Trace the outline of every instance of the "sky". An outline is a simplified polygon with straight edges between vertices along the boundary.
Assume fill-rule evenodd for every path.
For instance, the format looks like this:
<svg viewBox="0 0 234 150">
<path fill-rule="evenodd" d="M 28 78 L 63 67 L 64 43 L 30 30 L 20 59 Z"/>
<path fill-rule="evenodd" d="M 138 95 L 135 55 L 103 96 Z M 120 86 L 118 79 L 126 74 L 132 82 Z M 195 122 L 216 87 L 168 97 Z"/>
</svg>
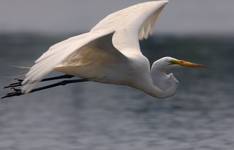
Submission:
<svg viewBox="0 0 234 150">
<path fill-rule="evenodd" d="M 50 33 L 68 33 L 88 31 L 93 26 L 104 17 L 110 13 L 115 11 L 147 0 L 0 0 L 0 33 L 3 32 L 7 33 L 10 32 L 29 32 Z M 171 0 L 164 10 L 155 28 L 159 32 L 177 34 L 198 34 L 202 33 L 215 34 L 234 34 L 234 0 Z"/>
</svg>

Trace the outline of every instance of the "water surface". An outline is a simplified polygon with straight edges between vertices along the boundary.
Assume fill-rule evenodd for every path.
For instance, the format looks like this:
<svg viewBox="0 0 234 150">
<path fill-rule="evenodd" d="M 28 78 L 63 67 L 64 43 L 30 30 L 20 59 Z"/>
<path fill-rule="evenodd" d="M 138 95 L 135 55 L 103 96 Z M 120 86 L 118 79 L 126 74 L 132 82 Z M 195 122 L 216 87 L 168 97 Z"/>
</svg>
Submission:
<svg viewBox="0 0 234 150">
<path fill-rule="evenodd" d="M 131 88 L 120 86 L 108 85 L 96 83 L 82 83 L 65 87 L 60 87 L 37 93 L 5 100 L 0 104 L 0 149 L 9 150 L 115 150 L 123 149 L 124 150 L 153 150 L 157 149 L 166 150 L 231 150 L 234 146 L 234 80 L 233 76 L 234 70 L 234 47 L 233 38 L 215 37 L 187 37 L 165 36 L 157 36 L 142 44 L 142 49 L 144 49 L 144 54 L 152 61 L 164 56 L 172 56 L 178 58 L 206 64 L 209 69 L 197 70 L 182 69 L 175 72 L 176 77 L 180 80 L 180 85 L 178 90 L 176 96 L 163 100 L 153 98 L 141 92 Z M 0 82 L 2 86 L 6 84 L 17 75 L 24 73 L 24 71 L 11 67 L 16 65 L 25 66 L 30 66 L 35 59 L 52 44 L 64 38 L 65 37 L 51 37 L 32 35 L 0 35 L 0 59 L 1 75 Z M 1 88 L 1 95 L 5 93 Z"/>
</svg>

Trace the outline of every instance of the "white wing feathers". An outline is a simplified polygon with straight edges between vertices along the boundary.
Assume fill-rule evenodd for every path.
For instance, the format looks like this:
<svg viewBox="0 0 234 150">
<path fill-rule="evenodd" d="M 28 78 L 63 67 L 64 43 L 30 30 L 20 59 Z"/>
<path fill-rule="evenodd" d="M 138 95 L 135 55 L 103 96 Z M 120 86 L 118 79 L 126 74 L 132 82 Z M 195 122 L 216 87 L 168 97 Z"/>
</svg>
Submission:
<svg viewBox="0 0 234 150">
<path fill-rule="evenodd" d="M 152 34 L 153 30 L 153 28 L 156 22 L 159 17 L 161 10 L 162 12 L 163 7 L 164 6 L 160 7 L 159 8 L 159 9 L 153 13 L 153 14 L 148 17 L 146 21 L 145 20 L 141 27 L 139 31 L 139 39 L 141 40 L 146 39 Z"/>
<path fill-rule="evenodd" d="M 168 2 L 167 0 L 162 0 L 158 1 L 152 1 L 139 4 L 124 9 L 111 14 L 106 17 L 95 26 L 91 31 L 97 31 L 101 29 L 108 29 L 116 31 L 113 37 L 113 44 L 115 47 L 117 49 L 125 55 L 130 57 L 135 55 L 136 54 L 142 54 L 140 50 L 139 40 L 145 39 L 152 33 L 153 27 L 162 10 L 164 7 Z"/>
<path fill-rule="evenodd" d="M 74 37 L 59 43 L 53 46 L 46 52 L 36 61 L 34 66 L 32 66 L 28 73 L 27 73 L 23 82 L 22 92 L 27 93 L 31 91 L 42 78 L 50 72 L 58 65 L 63 62 L 66 58 L 90 42 L 94 40 L 114 32 L 112 32 L 105 30 L 103 31 L 99 31 L 86 33 L 79 36 Z"/>
<path fill-rule="evenodd" d="M 56 45 L 51 46 L 48 51 L 47 51 L 34 62 L 37 63 L 48 57 L 61 50 L 61 49 L 65 49 L 67 47 L 75 41 L 81 39 L 86 36 L 87 36 L 87 33 L 85 33 L 83 34 L 69 38 L 68 39 L 55 44 Z"/>
<path fill-rule="evenodd" d="M 131 34 L 138 34 L 136 35 L 140 40 L 148 38 L 148 36 L 152 33 L 153 27 L 161 12 L 164 7 L 168 2 L 167 0 L 161 0 L 159 1 L 152 1 L 138 4 L 127 8 L 116 12 L 109 15 L 97 24 L 91 31 L 93 31 L 104 28 L 110 28 L 116 31 L 124 30 L 124 32 L 122 33 L 131 32 Z"/>
<path fill-rule="evenodd" d="M 98 23 L 90 32 L 73 37 L 61 42 L 54 45 L 46 52 L 39 58 L 35 62 L 35 64 L 29 71 L 26 75 L 25 79 L 23 82 L 22 92 L 27 93 L 31 91 L 42 78 L 50 72 L 58 65 L 63 62 L 66 58 L 87 44 L 95 40 L 105 36 L 109 34 L 114 33 L 112 41 L 114 47 L 118 50 L 123 54 L 128 57 L 132 56 L 133 53 L 141 53 L 139 44 L 139 40 L 146 39 L 152 32 L 153 27 L 161 11 L 168 2 L 167 0 L 162 0 L 158 1 L 152 1 L 139 4 L 130 7 L 116 12 L 111 14 Z"/>
</svg>

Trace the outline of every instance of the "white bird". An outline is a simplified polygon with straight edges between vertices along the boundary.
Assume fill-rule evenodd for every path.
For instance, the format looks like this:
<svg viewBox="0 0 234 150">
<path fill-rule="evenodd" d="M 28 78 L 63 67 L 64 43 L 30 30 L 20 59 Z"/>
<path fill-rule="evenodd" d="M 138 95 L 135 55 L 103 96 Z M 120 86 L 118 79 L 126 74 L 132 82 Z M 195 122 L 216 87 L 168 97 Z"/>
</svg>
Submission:
<svg viewBox="0 0 234 150">
<path fill-rule="evenodd" d="M 202 67 L 202 65 L 180 60 L 170 57 L 165 57 L 154 62 L 151 68 L 147 58 L 142 54 L 138 40 L 147 39 L 150 34 L 151 34 L 155 23 L 164 7 L 169 2 L 166 0 L 160 0 L 141 3 L 113 13 L 109 15 L 102 20 L 88 32 L 68 39 L 54 45 L 39 58 L 35 61 L 35 65 L 31 67 L 25 78 L 22 82 L 22 86 L 20 90 L 21 94 L 30 93 L 43 78 L 43 77 L 53 71 L 61 72 L 70 75 L 76 76 L 93 81 L 112 84 L 125 85 L 141 90 L 154 97 L 162 98 L 169 97 L 175 94 L 177 88 L 178 82 L 172 73 L 167 72 L 172 68 L 181 66 L 192 67 Z"/>
</svg>

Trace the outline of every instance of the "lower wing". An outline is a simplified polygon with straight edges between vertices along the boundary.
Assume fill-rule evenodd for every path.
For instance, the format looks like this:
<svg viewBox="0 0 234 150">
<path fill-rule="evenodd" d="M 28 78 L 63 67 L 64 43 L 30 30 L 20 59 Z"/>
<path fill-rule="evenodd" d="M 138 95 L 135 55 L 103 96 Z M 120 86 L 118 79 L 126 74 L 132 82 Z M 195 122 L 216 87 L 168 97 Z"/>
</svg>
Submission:
<svg viewBox="0 0 234 150">
<path fill-rule="evenodd" d="M 69 39 L 59 43 L 53 46 L 36 61 L 34 66 L 31 67 L 29 71 L 26 75 L 24 80 L 22 84 L 23 84 L 22 89 L 21 89 L 23 93 L 29 93 L 37 84 L 42 78 L 52 71 L 60 64 L 66 59 L 86 45 L 102 37 L 106 36 L 110 34 L 113 34 L 113 32 L 102 30 L 98 30 L 100 31 L 93 32 L 89 32 Z"/>
</svg>

